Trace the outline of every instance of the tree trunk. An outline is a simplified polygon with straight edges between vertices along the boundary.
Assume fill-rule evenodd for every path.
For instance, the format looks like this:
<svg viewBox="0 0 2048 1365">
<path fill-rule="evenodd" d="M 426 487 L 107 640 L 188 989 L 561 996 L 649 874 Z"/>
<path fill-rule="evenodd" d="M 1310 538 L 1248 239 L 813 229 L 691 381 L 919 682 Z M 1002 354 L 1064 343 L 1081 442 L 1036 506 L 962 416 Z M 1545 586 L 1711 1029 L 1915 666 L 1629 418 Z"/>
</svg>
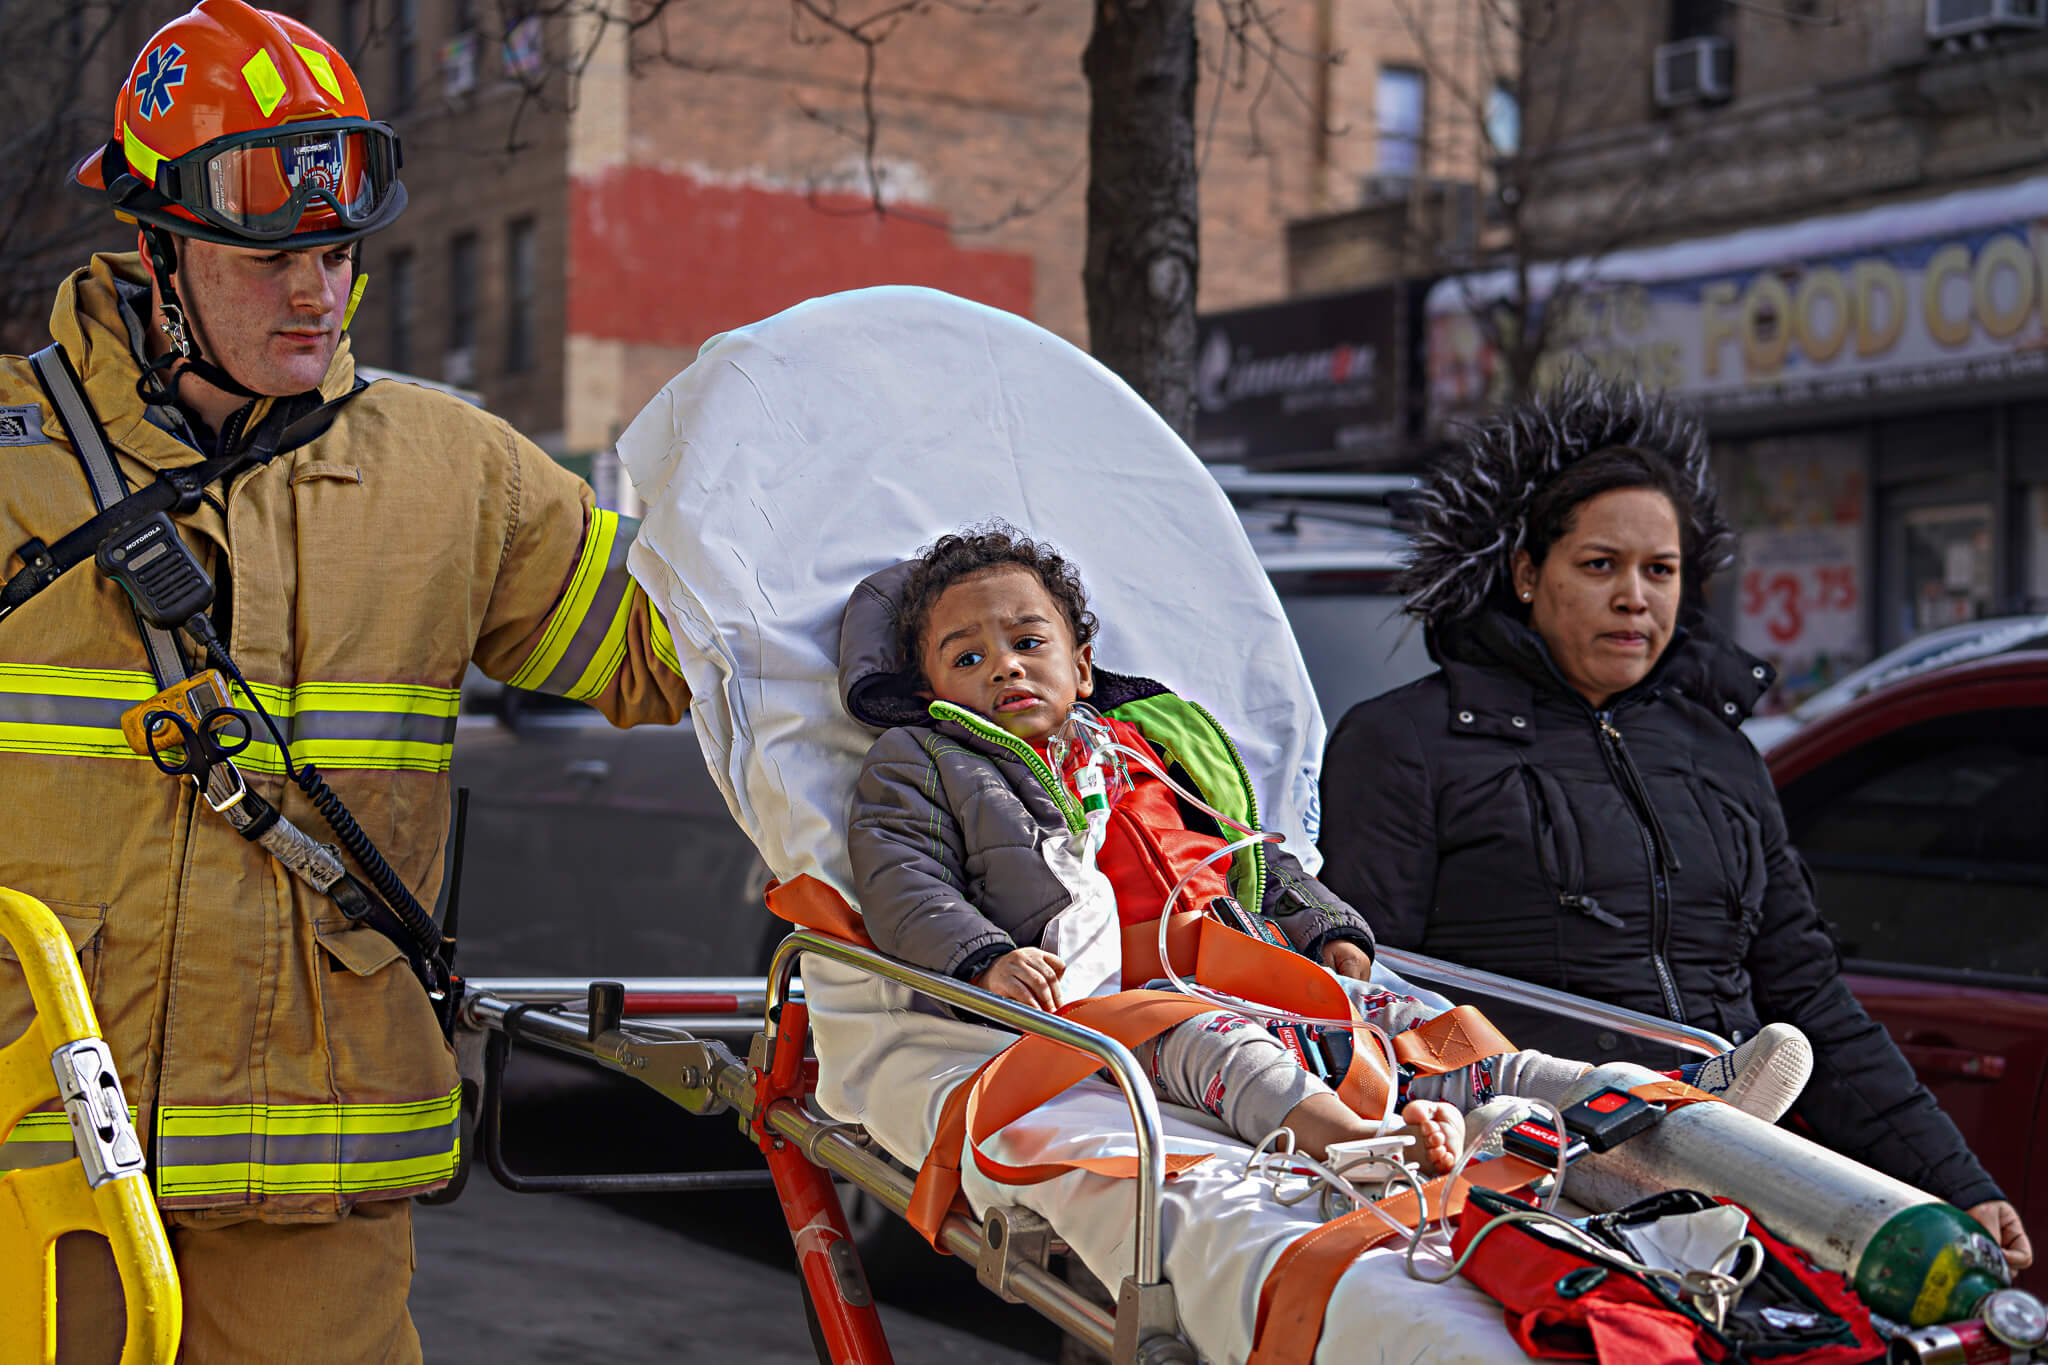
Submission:
<svg viewBox="0 0 2048 1365">
<path fill-rule="evenodd" d="M 1094 25 L 1082 62 L 1090 90 L 1090 156 L 1084 284 L 1092 353 L 1133 387 L 1184 438 L 1192 432 L 1198 265 L 1198 216 L 1195 107 L 1198 75 L 1194 0 L 1095 0 Z"/>
</svg>

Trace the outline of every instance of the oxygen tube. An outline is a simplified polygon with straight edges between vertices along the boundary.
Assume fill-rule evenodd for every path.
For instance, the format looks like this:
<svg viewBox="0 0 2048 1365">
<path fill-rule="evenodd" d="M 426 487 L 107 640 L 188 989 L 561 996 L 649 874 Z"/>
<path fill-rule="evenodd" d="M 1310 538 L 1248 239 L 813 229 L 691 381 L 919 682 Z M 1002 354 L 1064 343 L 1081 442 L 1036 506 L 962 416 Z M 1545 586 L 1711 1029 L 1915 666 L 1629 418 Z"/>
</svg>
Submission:
<svg viewBox="0 0 2048 1365">
<path fill-rule="evenodd" d="M 1257 831 L 1221 812 L 1175 780 L 1148 748 L 1133 748 L 1118 741 L 1106 720 L 1092 706 L 1077 701 L 1047 747 L 1054 773 L 1071 781 L 1088 826 L 1082 854 L 1091 866 L 1102 846 L 1112 805 L 1130 786 L 1128 763 L 1135 761 L 1184 801 L 1241 836 L 1200 859 L 1170 888 L 1159 916 L 1157 946 L 1160 963 L 1174 989 L 1230 1011 L 1267 1021 L 1336 1028 L 1369 1034 L 1384 1057 L 1390 1076 L 1399 1068 L 1390 1039 L 1384 1030 L 1361 1017 L 1318 1018 L 1215 992 L 1175 971 L 1169 952 L 1168 926 L 1189 882 L 1203 868 L 1258 844 L 1281 841 L 1280 834 Z M 1431 1250 L 1440 1262 L 1451 1266 L 1441 1277 L 1424 1274 L 1414 1259 L 1432 1231 L 1432 1220 L 1422 1218 L 1411 1231 L 1358 1189 L 1351 1178 L 1377 1165 L 1421 1196 L 1420 1182 L 1412 1169 L 1392 1156 L 1379 1154 L 1356 1158 L 1336 1169 L 1293 1150 L 1292 1133 L 1283 1128 L 1265 1138 L 1243 1166 L 1248 1178 L 1256 1167 L 1269 1177 L 1276 1157 L 1314 1173 L 1359 1209 L 1369 1210 L 1406 1238 L 1405 1268 L 1411 1277 L 1437 1283 L 1452 1277 L 1464 1262 Z M 1446 1187 L 1454 1186 L 1468 1165 L 1493 1136 L 1535 1112 L 1547 1115 L 1556 1132 L 1566 1131 L 1557 1108 L 1544 1100 L 1520 1099 L 1521 1106 L 1496 1115 L 1467 1145 L 1447 1176 Z M 1539 1208 L 1494 1220 L 1495 1224 L 1524 1219 L 1563 1223 L 1553 1212 L 1562 1194 L 1567 1160 L 1561 1144 L 1549 1188 Z M 1385 1133 L 1399 1126 L 1395 1090 L 1390 1089 L 1385 1111 L 1379 1116 L 1362 1115 Z M 1448 1201 L 1433 1229 L 1448 1243 L 1452 1233 Z M 1291 1199 L 1276 1195 L 1284 1203 L 1298 1202 L 1306 1193 Z M 1286 1151 L 1272 1150 L 1284 1135 Z"/>
<path fill-rule="evenodd" d="M 1329 1018 L 1313 1017 L 1215 992 L 1176 973 L 1168 951 L 1168 926 L 1188 884 L 1203 868 L 1234 855 L 1238 850 L 1281 841 L 1281 835 L 1256 831 L 1215 808 L 1171 777 L 1153 753 L 1124 745 L 1116 739 L 1107 721 L 1092 706 L 1076 701 L 1048 747 L 1056 773 L 1069 772 L 1089 828 L 1083 854 L 1091 864 L 1101 847 L 1114 798 L 1129 789 L 1128 762 L 1135 761 L 1191 806 L 1217 821 L 1220 828 L 1242 835 L 1199 860 L 1170 889 L 1158 920 L 1158 954 L 1172 988 L 1221 1008 L 1267 1021 L 1342 1029 L 1355 1035 L 1361 1029 L 1370 1034 L 1386 1059 L 1390 1075 L 1397 1065 L 1390 1040 L 1381 1028 L 1357 1017 Z M 1383 1132 L 1399 1126 L 1391 1090 L 1385 1113 L 1371 1119 Z"/>
</svg>

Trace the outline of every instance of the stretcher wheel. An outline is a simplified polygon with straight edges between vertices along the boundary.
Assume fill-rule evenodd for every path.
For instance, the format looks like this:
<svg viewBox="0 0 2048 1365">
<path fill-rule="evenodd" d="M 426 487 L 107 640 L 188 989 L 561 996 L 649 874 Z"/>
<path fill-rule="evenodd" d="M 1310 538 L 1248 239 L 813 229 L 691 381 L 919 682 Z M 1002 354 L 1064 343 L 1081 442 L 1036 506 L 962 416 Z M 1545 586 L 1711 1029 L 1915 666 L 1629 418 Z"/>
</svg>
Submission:
<svg viewBox="0 0 2048 1365">
<path fill-rule="evenodd" d="M 36 1013 L 23 1035 L 0 1049 L 0 1139 L 5 1139 L 31 1110 L 61 1099 L 70 1115 L 70 1130 L 78 1151 L 69 1161 L 0 1173 L 0 1295 L 11 1307 L 0 1315 L 0 1360 L 51 1359 L 55 1339 L 54 1262 L 57 1240 L 66 1233 L 91 1232 L 107 1239 L 120 1279 L 127 1314 L 121 1365 L 170 1365 L 178 1352 L 182 1307 L 175 1267 L 144 1168 L 143 1157 L 69 937 L 45 905 L 26 895 L 0 887 L 0 936 L 15 948 Z M 33 1311 L 17 1311 L 24 1298 Z"/>
</svg>

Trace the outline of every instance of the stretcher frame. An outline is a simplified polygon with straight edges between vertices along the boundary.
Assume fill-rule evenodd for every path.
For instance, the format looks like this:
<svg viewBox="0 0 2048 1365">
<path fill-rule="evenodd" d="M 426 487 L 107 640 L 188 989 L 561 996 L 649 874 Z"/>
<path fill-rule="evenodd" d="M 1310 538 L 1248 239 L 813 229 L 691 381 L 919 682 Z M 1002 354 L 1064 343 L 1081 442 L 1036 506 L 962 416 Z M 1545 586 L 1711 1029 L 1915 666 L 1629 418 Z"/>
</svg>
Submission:
<svg viewBox="0 0 2048 1365">
<path fill-rule="evenodd" d="M 1049 1269 L 1049 1257 L 1065 1248 L 1044 1218 L 1020 1206 L 992 1206 L 978 1225 L 956 1211 L 945 1218 L 936 1240 L 975 1269 L 980 1283 L 1006 1301 L 1025 1305 L 1116 1365 L 1194 1365 L 1198 1356 L 1181 1333 L 1173 1288 L 1163 1279 L 1160 1228 L 1166 1152 L 1158 1104 L 1137 1060 L 1124 1045 L 1099 1032 L 828 935 L 799 928 L 778 945 L 766 978 L 653 978 L 602 983 L 550 978 L 471 979 L 457 1025 L 457 1049 L 480 1092 L 480 1144 L 495 1178 L 517 1192 L 617 1193 L 692 1190 L 773 1184 L 792 1237 L 821 1360 L 830 1365 L 888 1365 L 893 1360 L 833 1181 L 835 1176 L 863 1190 L 898 1217 L 908 1216 L 914 1180 L 872 1149 L 862 1128 L 821 1116 L 810 1103 L 818 1064 L 808 1056 L 809 1016 L 796 971 L 804 955 L 818 956 L 874 974 L 962 1012 L 1065 1044 L 1099 1060 L 1130 1111 L 1137 1163 L 1133 1265 L 1117 1287 L 1114 1309 L 1107 1312 Z M 511 1171 L 503 1156 L 501 1094 L 504 1051 L 516 1040 L 596 1063 L 652 1088 L 688 1112 L 706 1116 L 731 1111 L 764 1156 L 766 1171 L 532 1177 Z M 1729 1042 L 1704 1030 L 1408 952 L 1383 947 L 1378 958 L 1412 980 L 1556 1013 L 1703 1057 L 1727 1051 Z M 756 1010 L 761 1022 L 744 1061 L 711 1034 L 734 1034 Z"/>
</svg>

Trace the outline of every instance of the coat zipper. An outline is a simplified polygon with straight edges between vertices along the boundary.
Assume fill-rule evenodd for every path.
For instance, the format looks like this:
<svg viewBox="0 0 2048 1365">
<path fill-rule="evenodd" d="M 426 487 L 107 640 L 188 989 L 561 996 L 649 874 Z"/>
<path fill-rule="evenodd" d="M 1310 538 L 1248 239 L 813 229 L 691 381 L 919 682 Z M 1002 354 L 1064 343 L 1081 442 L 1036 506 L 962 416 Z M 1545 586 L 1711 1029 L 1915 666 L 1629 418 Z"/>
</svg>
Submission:
<svg viewBox="0 0 2048 1365">
<path fill-rule="evenodd" d="M 1594 714 L 1603 757 L 1635 813 L 1651 876 L 1652 891 L 1651 959 L 1668 1017 L 1681 1025 L 1687 1021 L 1667 956 L 1670 928 L 1669 874 L 1681 866 L 1618 728 L 1613 723 L 1613 712 L 1601 709 Z"/>
<path fill-rule="evenodd" d="M 1018 756 L 1045 789 L 1060 811 L 1072 835 L 1078 838 L 1086 835 L 1086 819 L 1078 804 L 1069 797 L 1048 764 L 1027 744 L 990 723 L 971 711 L 949 702 L 933 700 L 928 709 L 933 716 L 954 721 L 980 738 L 1007 748 Z"/>
<path fill-rule="evenodd" d="M 1221 739 L 1237 773 L 1246 799 L 1248 815 L 1247 826 L 1256 831 L 1262 830 L 1256 794 L 1247 767 L 1229 734 L 1209 711 L 1197 703 L 1186 701 L 1187 705 L 1207 722 Z M 1252 894 L 1247 905 L 1255 912 L 1263 905 L 1264 884 L 1267 868 L 1267 844 L 1262 841 L 1252 846 Z M 1220 831 L 1229 843 L 1233 832 L 1227 829 Z"/>
</svg>

